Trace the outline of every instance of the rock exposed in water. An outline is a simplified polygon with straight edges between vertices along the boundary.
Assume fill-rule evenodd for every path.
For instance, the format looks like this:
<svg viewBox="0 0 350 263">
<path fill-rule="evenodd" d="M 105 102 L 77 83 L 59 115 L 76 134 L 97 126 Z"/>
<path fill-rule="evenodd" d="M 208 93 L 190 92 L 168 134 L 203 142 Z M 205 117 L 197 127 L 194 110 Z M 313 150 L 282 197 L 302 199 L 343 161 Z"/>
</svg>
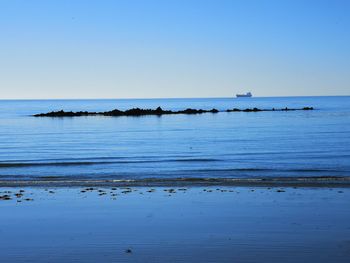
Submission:
<svg viewBox="0 0 350 263">
<path fill-rule="evenodd" d="M 128 110 L 122 111 L 117 109 L 111 110 L 113 111 L 97 112 L 80 111 L 76 112 L 59 110 L 61 111 L 54 111 L 46 113 L 42 113 L 33 115 L 35 117 L 69 117 L 92 116 L 133 116 L 137 117 L 138 116 L 155 115 L 157 116 L 175 114 L 194 114 L 213 113 L 217 113 L 220 111 L 214 108 L 210 110 L 196 109 L 188 108 L 184 110 L 175 111 L 169 110 L 164 110 L 160 107 L 154 109 L 147 109 L 133 108 Z M 313 110 L 313 107 L 306 107 L 298 109 L 287 108 L 277 109 L 274 108 L 270 109 L 261 109 L 254 107 L 255 108 L 237 109 L 239 108 L 227 109 L 226 112 L 250 112 L 273 111 L 284 111 L 307 110 Z"/>
<path fill-rule="evenodd" d="M 235 108 L 226 110 L 226 112 L 253 112 L 270 111 L 299 111 L 303 110 L 303 111 L 307 110 L 311 110 L 315 109 L 312 107 L 294 108 L 289 108 L 287 107 L 279 109 L 271 108 L 273 109 L 261 109 L 257 108 L 253 107 L 255 108 L 251 108 L 241 109 Z"/>
<path fill-rule="evenodd" d="M 32 115 L 38 117 L 68 117 L 91 116 L 138 116 L 153 115 L 157 115 L 182 114 L 193 114 L 212 113 L 216 113 L 220 112 L 216 109 L 207 110 L 199 109 L 200 110 L 190 108 L 183 110 L 178 111 L 164 110 L 160 107 L 153 109 L 146 109 L 134 108 L 127 110 L 123 111 L 116 109 L 111 111 L 101 112 L 96 112 L 80 111 L 76 112 L 59 110 L 61 111 L 54 111 L 47 113 L 43 113 Z"/>
</svg>

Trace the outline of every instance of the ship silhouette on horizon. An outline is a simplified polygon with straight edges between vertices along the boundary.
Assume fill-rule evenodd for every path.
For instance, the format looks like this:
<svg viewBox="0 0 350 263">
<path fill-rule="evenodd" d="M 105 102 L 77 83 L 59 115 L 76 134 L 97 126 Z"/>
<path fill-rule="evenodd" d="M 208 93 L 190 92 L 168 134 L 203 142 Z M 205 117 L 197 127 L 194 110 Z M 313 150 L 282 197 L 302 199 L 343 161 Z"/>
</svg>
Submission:
<svg viewBox="0 0 350 263">
<path fill-rule="evenodd" d="M 245 93 L 247 94 L 236 94 L 237 99 L 239 97 L 252 97 L 252 93 L 250 92 Z"/>
</svg>

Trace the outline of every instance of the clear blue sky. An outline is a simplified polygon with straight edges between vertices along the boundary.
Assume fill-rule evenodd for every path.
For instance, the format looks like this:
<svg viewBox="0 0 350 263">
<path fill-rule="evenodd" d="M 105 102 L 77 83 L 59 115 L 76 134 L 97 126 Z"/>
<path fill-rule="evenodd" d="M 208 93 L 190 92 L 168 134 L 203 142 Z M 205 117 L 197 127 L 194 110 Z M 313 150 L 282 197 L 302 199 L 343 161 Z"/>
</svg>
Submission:
<svg viewBox="0 0 350 263">
<path fill-rule="evenodd" d="M 297 0 L 257 1 L 193 0 L 97 0 L 93 1 L 83 0 L 0 0 L 0 98 L 125 98 L 170 97 L 221 97 L 232 96 L 238 92 L 252 91 L 255 96 L 334 95 L 350 95 L 350 1 L 346 0 Z"/>
</svg>

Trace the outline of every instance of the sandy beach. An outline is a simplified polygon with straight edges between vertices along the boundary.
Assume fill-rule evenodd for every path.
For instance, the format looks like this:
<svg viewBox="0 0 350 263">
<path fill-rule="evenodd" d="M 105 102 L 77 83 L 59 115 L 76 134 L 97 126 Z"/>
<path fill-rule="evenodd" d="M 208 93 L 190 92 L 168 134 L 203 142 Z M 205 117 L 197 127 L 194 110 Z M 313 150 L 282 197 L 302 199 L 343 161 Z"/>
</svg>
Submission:
<svg viewBox="0 0 350 263">
<path fill-rule="evenodd" d="M 183 188 L 155 187 L 50 187 L 1 187 L 0 196 L 8 196 L 7 200 L 0 200 L 1 215 L 0 220 L 0 259 L 4 262 L 176 262 L 347 262 L 350 255 L 350 188 L 308 187 L 274 187 L 192 186 Z"/>
</svg>

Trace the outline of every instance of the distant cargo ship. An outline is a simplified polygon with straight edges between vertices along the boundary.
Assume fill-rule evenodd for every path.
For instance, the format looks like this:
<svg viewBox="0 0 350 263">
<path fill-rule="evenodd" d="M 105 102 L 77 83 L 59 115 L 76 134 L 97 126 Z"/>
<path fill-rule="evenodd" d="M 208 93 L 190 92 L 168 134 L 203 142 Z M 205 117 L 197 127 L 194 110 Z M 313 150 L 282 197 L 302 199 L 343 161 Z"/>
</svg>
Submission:
<svg viewBox="0 0 350 263">
<path fill-rule="evenodd" d="M 236 97 L 252 97 L 252 93 L 250 92 L 245 93 L 247 94 L 236 94 Z"/>
</svg>

